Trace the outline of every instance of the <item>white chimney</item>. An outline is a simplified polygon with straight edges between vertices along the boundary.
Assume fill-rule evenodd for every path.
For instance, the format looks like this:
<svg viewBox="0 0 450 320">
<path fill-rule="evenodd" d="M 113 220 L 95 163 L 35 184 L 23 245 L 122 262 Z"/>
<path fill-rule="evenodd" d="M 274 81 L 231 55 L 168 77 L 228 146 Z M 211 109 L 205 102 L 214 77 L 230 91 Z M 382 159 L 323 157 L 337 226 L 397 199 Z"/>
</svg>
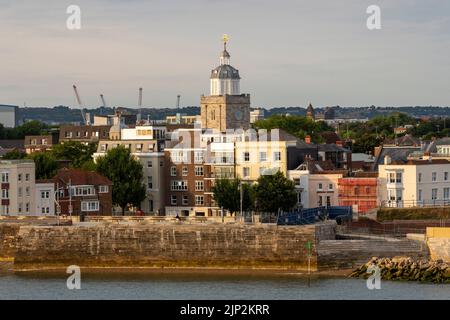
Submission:
<svg viewBox="0 0 450 320">
<path fill-rule="evenodd" d="M 387 165 L 391 164 L 391 157 L 388 155 L 387 154 L 384 158 L 384 164 Z"/>
</svg>

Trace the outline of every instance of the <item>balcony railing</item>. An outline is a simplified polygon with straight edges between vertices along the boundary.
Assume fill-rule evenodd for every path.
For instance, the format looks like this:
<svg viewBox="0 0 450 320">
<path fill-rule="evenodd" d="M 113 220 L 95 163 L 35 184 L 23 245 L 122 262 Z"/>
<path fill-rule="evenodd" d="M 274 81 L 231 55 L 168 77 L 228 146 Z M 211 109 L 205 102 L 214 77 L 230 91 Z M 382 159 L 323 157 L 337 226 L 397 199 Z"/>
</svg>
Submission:
<svg viewBox="0 0 450 320">
<path fill-rule="evenodd" d="M 388 200 L 382 201 L 381 206 L 382 207 L 399 208 L 422 207 L 445 207 L 450 206 L 450 199 L 430 199 L 426 200 Z"/>
</svg>

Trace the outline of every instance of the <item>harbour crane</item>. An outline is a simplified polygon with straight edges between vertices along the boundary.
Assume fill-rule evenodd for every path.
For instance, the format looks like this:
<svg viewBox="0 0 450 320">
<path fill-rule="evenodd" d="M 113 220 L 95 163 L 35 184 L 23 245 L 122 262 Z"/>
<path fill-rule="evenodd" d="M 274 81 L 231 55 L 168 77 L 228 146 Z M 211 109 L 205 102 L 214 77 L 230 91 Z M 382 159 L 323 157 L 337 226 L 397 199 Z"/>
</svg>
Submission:
<svg viewBox="0 0 450 320">
<path fill-rule="evenodd" d="M 103 94 L 100 94 L 100 97 L 104 108 L 107 108 L 107 105 Z"/>
<path fill-rule="evenodd" d="M 137 122 L 140 123 L 142 119 L 142 96 L 143 88 L 141 87 L 139 88 L 138 105 L 139 110 L 138 113 L 137 118 Z"/>
<path fill-rule="evenodd" d="M 73 85 L 73 90 L 74 90 L 77 101 L 80 108 L 82 119 L 84 124 L 86 124 L 86 118 L 84 112 L 84 108 L 77 89 L 76 85 Z"/>
<path fill-rule="evenodd" d="M 139 118 L 142 119 L 142 99 L 143 89 L 141 86 L 139 89 L 139 97 L 138 101 L 139 113 Z"/>
</svg>

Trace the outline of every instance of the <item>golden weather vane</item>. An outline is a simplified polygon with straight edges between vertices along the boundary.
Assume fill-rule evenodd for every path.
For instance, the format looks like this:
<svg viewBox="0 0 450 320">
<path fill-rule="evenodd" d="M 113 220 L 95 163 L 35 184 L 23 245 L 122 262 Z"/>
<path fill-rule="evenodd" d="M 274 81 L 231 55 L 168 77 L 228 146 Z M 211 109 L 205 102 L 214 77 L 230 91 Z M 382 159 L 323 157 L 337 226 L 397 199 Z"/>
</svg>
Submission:
<svg viewBox="0 0 450 320">
<path fill-rule="evenodd" d="M 226 48 L 226 45 L 229 40 L 229 36 L 227 34 L 223 34 L 222 39 L 224 43 L 224 48 Z"/>
</svg>

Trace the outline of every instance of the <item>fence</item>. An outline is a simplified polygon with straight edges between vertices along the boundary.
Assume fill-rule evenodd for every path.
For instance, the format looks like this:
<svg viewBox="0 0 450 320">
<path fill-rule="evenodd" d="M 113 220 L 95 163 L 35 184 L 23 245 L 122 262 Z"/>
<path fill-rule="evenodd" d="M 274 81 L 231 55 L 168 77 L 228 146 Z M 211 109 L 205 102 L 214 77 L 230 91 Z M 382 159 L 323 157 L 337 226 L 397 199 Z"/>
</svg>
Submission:
<svg viewBox="0 0 450 320">
<path fill-rule="evenodd" d="M 380 236 L 397 237 L 405 237 L 407 233 L 426 234 L 426 227 L 450 227 L 450 219 L 435 219 L 431 220 L 398 220 L 379 222 L 371 220 L 357 221 L 347 221 L 339 226 L 339 233 L 348 234 L 356 234 Z"/>
<path fill-rule="evenodd" d="M 326 207 L 321 207 L 312 208 L 304 209 L 300 209 L 292 212 L 282 213 L 278 216 L 276 221 L 278 225 L 303 225 L 310 224 L 328 219 L 336 220 L 339 224 L 341 221 L 352 220 L 352 206 Z"/>
<path fill-rule="evenodd" d="M 428 200 L 386 200 L 381 202 L 381 207 L 394 208 L 401 208 L 422 207 L 445 207 L 450 206 L 450 199 L 439 200 L 437 199 L 432 199 Z"/>
</svg>

